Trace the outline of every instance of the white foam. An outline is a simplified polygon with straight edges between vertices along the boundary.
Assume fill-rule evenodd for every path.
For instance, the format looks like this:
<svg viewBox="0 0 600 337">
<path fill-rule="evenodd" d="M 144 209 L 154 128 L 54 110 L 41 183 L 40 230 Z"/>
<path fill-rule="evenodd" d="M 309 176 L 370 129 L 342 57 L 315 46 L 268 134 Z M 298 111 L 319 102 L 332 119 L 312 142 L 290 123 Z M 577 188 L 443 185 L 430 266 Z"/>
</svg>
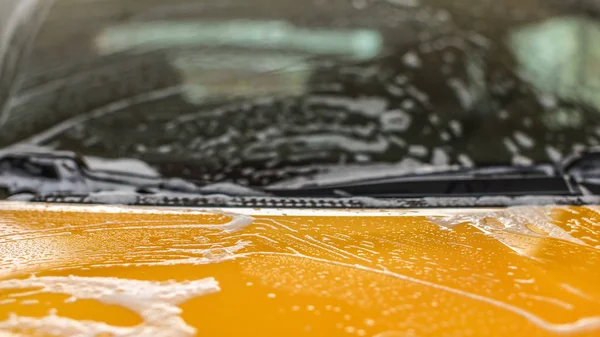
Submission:
<svg viewBox="0 0 600 337">
<path fill-rule="evenodd" d="M 554 162 L 559 162 L 563 157 L 562 153 L 557 149 L 549 145 L 548 144 L 545 148 L 546 153 L 550 159 Z"/>
<path fill-rule="evenodd" d="M 422 62 L 418 55 L 418 54 L 413 51 L 411 51 L 404 54 L 403 59 L 404 64 L 412 68 L 419 68 L 422 64 Z"/>
<path fill-rule="evenodd" d="M 526 148 L 532 148 L 535 144 L 535 142 L 533 138 L 523 132 L 519 131 L 515 131 L 514 133 L 514 137 L 521 147 Z"/>
<path fill-rule="evenodd" d="M 54 212 L 78 212 L 132 214 L 165 214 L 206 215 L 223 214 L 227 215 L 231 214 L 261 217 L 269 216 L 352 216 L 375 217 L 418 216 L 448 216 L 460 213 L 466 213 L 489 212 L 492 208 L 467 208 L 474 203 L 470 200 L 461 205 L 462 208 L 388 208 L 392 205 L 382 205 L 377 209 L 366 208 L 362 209 L 302 208 L 254 208 L 234 207 L 220 208 L 210 207 L 204 208 L 163 206 L 159 207 L 143 206 L 116 206 L 69 204 L 52 204 L 21 202 L 12 201 L 8 202 L 0 201 L 0 210 L 20 210 Z M 366 198 L 353 199 L 376 202 L 378 200 Z M 488 197 L 481 200 L 493 200 L 505 197 Z M 443 207 L 447 207 L 448 204 L 437 203 Z M 457 202 L 452 202 L 452 206 L 457 206 Z"/>
<path fill-rule="evenodd" d="M 451 78 L 446 81 L 449 87 L 454 90 L 456 96 L 460 103 L 463 108 L 467 108 L 471 107 L 475 98 L 473 97 L 470 89 L 466 83 L 460 79 L 456 78 Z"/>
<path fill-rule="evenodd" d="M 89 277 L 72 277 L 35 277 L 19 280 L 15 279 L 11 280 L 0 281 L 0 289 L 21 289 L 40 288 L 39 293 L 55 293 L 66 294 L 78 299 L 89 299 L 110 305 L 118 305 L 138 314 L 142 318 L 142 323 L 131 327 L 118 327 L 95 321 L 79 321 L 74 319 L 57 316 L 54 312 L 41 318 L 12 315 L 6 320 L 0 323 L 0 328 L 12 331 L 33 330 L 38 333 L 65 336 L 96 336 L 102 334 L 109 334 L 114 337 L 150 336 L 155 337 L 170 336 L 174 337 L 195 335 L 195 329 L 187 324 L 181 317 L 182 310 L 177 305 L 196 297 L 220 291 L 217 281 L 213 278 L 209 278 L 187 282 L 155 282 L 113 278 Z"/>
<path fill-rule="evenodd" d="M 246 215 L 227 213 L 223 213 L 230 216 L 231 216 L 232 220 L 228 223 L 224 225 L 215 225 L 215 228 L 221 229 L 227 233 L 236 232 L 248 226 L 253 223 L 254 219 L 250 216 Z"/>
<path fill-rule="evenodd" d="M 514 155 L 519 153 L 519 149 L 513 141 L 509 138 L 505 138 L 504 137 L 503 142 L 507 150 Z"/>
<path fill-rule="evenodd" d="M 410 145 L 408 149 L 409 154 L 413 156 L 422 157 L 423 157 L 427 156 L 428 152 L 428 148 L 426 146 L 420 145 Z"/>
<path fill-rule="evenodd" d="M 475 165 L 473 161 L 468 155 L 463 153 L 458 156 L 458 160 L 463 167 L 474 167 Z"/>
<path fill-rule="evenodd" d="M 449 122 L 448 125 L 452 131 L 456 136 L 461 136 L 462 134 L 462 124 L 460 124 L 460 122 L 456 120 L 453 120 Z"/>
<path fill-rule="evenodd" d="M 86 156 L 84 159 L 89 168 L 93 170 L 109 171 L 114 172 L 133 173 L 150 177 L 158 177 L 161 175 L 156 170 L 146 163 L 138 159 L 120 158 L 117 159 L 103 158 L 91 156 Z"/>
<path fill-rule="evenodd" d="M 398 109 L 396 110 L 392 110 L 382 114 L 380 118 L 381 126 L 384 131 L 401 132 L 406 131 L 410 127 L 412 119 L 410 115 L 402 110 Z"/>
<path fill-rule="evenodd" d="M 534 164 L 534 162 L 531 158 L 524 156 L 520 154 L 514 154 L 511 160 L 513 166 L 530 166 Z"/>
<path fill-rule="evenodd" d="M 436 166 L 448 166 L 450 162 L 450 158 L 448 154 L 441 148 L 435 148 L 432 153 L 432 156 L 431 163 Z"/>
<path fill-rule="evenodd" d="M 507 232 L 532 236 L 538 236 L 542 235 L 571 242 L 576 244 L 585 245 L 584 242 L 571 236 L 568 232 L 553 224 L 553 220 L 551 215 L 552 211 L 555 207 L 512 207 L 504 210 L 478 213 L 464 214 L 440 218 L 431 218 L 431 221 L 445 228 L 453 228 L 458 225 L 467 223 L 495 237 L 512 248 L 512 243 L 505 242 L 502 237 L 498 237 L 496 233 Z"/>
</svg>

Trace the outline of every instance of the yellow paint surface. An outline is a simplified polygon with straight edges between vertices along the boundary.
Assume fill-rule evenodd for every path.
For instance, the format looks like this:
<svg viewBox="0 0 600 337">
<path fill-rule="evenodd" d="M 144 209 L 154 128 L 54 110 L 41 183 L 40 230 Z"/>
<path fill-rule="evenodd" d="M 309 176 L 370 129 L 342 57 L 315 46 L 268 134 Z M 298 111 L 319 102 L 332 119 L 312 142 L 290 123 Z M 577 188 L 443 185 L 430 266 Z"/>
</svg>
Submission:
<svg viewBox="0 0 600 337">
<path fill-rule="evenodd" d="M 395 216 L 359 216 L 336 213 L 326 216 L 289 216 L 277 215 L 245 217 L 186 211 L 139 211 L 75 207 L 69 210 L 51 206 L 32 210 L 0 208 L 0 336 L 73 336 L 75 331 L 98 331 L 97 336 L 388 336 L 600 336 L 600 212 L 591 208 L 530 208 L 529 212 L 545 215 L 545 223 L 520 223 L 530 231 L 515 230 L 513 222 L 519 210 L 492 212 L 479 218 L 477 226 L 466 217 L 451 229 L 440 226 L 437 220 L 446 218 L 442 210 L 436 218 L 415 215 Z M 178 286 L 212 277 L 219 288 L 168 307 L 159 307 L 176 297 Z M 151 321 L 143 317 L 144 308 L 131 308 L 121 304 L 120 292 L 125 296 L 148 297 L 141 305 L 154 306 L 168 318 Z M 98 298 L 73 298 L 75 290 L 49 286 L 57 283 L 89 290 L 88 283 L 99 290 Z M 108 279 L 117 283 L 135 280 L 133 286 L 102 297 L 100 293 Z M 150 288 L 171 287 L 159 297 L 149 298 L 143 284 Z M 163 330 L 172 320 L 178 324 L 178 328 Z M 28 327 L 17 325 L 27 319 Z"/>
</svg>

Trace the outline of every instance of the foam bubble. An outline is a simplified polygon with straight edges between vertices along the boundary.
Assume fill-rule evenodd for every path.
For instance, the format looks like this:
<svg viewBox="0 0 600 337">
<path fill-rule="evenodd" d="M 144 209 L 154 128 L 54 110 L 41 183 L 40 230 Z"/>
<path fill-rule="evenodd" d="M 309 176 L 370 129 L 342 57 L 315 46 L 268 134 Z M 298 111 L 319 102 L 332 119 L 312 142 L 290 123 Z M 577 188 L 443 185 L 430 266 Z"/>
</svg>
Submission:
<svg viewBox="0 0 600 337">
<path fill-rule="evenodd" d="M 182 311 L 178 305 L 193 298 L 220 291 L 217 281 L 213 278 L 184 282 L 155 282 L 114 278 L 90 277 L 71 277 L 33 277 L 26 279 L 17 279 L 0 281 L 0 289 L 21 289 L 40 288 L 39 293 L 57 293 L 66 294 L 78 299 L 89 299 L 98 301 L 105 304 L 121 306 L 138 314 L 143 319 L 142 323 L 132 327 L 118 327 L 95 321 L 80 321 L 70 318 L 57 316 L 55 312 L 41 318 L 12 315 L 5 321 L 0 322 L 0 330 L 7 330 L 15 332 L 27 330 L 43 334 L 66 336 L 95 336 L 106 334 L 115 337 L 139 337 L 150 336 L 154 337 L 169 336 L 178 337 L 191 336 L 195 335 L 195 329 L 187 324 L 180 316 Z"/>
<path fill-rule="evenodd" d="M 553 224 L 552 211 L 552 207 L 514 207 L 503 210 L 496 211 L 464 214 L 440 218 L 431 218 L 431 221 L 445 228 L 453 228 L 461 224 L 469 224 L 494 237 L 506 245 L 513 250 L 523 255 L 528 255 L 522 248 L 517 246 L 514 240 L 507 241 L 508 238 L 501 233 L 512 233 L 533 236 L 546 236 L 558 239 L 566 240 L 579 245 L 587 245 L 582 241 L 573 237 L 568 232 Z"/>
</svg>

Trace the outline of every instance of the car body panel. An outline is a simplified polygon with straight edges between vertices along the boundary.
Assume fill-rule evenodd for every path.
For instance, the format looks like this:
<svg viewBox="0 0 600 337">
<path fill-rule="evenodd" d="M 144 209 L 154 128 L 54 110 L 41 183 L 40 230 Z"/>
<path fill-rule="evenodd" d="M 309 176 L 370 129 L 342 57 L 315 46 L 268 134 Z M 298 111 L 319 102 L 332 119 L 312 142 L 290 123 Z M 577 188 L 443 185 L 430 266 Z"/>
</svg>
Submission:
<svg viewBox="0 0 600 337">
<path fill-rule="evenodd" d="M 505 336 L 511 334 L 527 336 L 597 336 L 600 332 L 600 292 L 599 209 L 592 207 L 523 207 L 503 209 L 357 210 L 297 209 L 192 209 L 12 203 L 0 204 L 0 335 L 51 336 L 236 336 L 245 335 L 268 336 Z"/>
</svg>

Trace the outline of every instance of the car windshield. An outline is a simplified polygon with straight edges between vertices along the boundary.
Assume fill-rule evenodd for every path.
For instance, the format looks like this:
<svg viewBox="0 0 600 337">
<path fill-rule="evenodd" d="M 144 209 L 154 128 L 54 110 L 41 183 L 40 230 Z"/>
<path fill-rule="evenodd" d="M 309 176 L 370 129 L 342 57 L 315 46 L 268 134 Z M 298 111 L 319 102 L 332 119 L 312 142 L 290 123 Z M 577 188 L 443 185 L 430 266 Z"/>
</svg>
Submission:
<svg viewBox="0 0 600 337">
<path fill-rule="evenodd" d="M 91 157 L 140 159 L 165 176 L 263 187 L 308 174 L 345 167 L 394 164 L 398 167 L 450 167 L 522 166 L 556 162 L 571 153 L 600 143 L 600 4 L 585 0 L 303 0 L 192 0 L 4 0 L 0 5 L 0 147 L 25 144 L 72 151 Z"/>
</svg>

